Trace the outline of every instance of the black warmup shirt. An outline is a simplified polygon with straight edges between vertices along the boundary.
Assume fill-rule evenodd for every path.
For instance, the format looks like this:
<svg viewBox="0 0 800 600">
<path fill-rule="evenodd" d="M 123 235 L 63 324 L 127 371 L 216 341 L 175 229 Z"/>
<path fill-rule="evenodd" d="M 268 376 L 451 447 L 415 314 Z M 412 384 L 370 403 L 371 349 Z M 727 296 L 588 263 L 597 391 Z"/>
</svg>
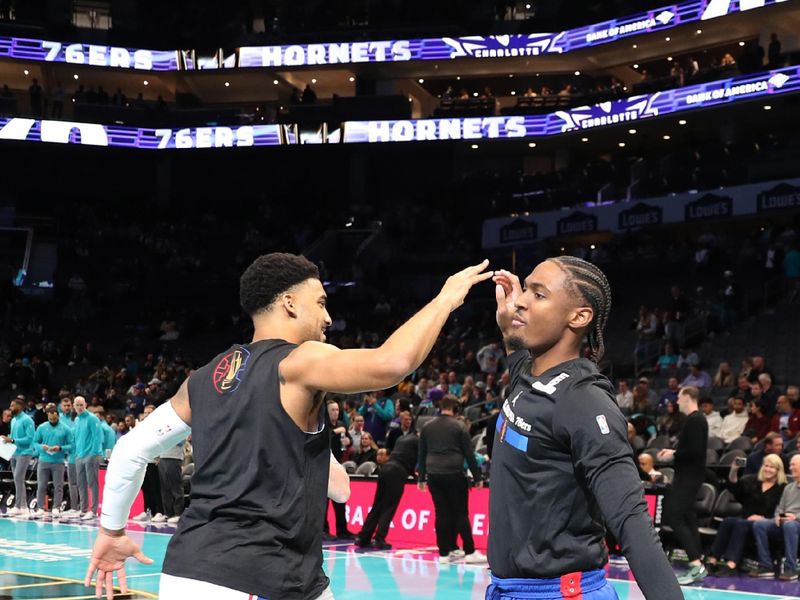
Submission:
<svg viewBox="0 0 800 600">
<path fill-rule="evenodd" d="M 612 386 L 591 361 L 576 359 L 560 364 L 537 377 L 531 376 L 531 358 L 527 351 L 518 351 L 508 357 L 512 388 L 498 418 L 492 457 L 490 504 L 489 564 L 494 575 L 501 578 L 554 578 L 570 573 L 604 568 L 607 561 L 603 521 L 616 537 L 646 598 L 650 600 L 681 600 L 683 596 L 654 531 L 628 441 L 626 421 L 616 403 Z"/>
<path fill-rule="evenodd" d="M 419 439 L 419 479 L 422 483 L 427 480 L 427 475 L 449 475 L 464 473 L 464 461 L 466 460 L 475 482 L 481 481 L 482 476 L 474 456 L 469 435 L 462 423 L 452 416 L 441 415 L 428 422 L 422 430 Z"/>
<path fill-rule="evenodd" d="M 685 424 L 679 436 L 674 457 L 675 480 L 673 486 L 677 485 L 682 481 L 687 481 L 695 483 L 702 483 L 705 478 L 706 467 L 705 469 L 708 434 L 708 421 L 700 411 L 695 411 L 687 416 Z"/>
<path fill-rule="evenodd" d="M 271 599 L 307 600 L 318 597 L 329 584 L 322 568 L 322 539 L 330 461 L 330 437 L 324 426 L 325 406 L 320 408 L 319 432 L 303 433 L 284 410 L 280 401 L 279 364 L 295 346 L 281 340 L 264 340 L 251 344 L 234 346 L 189 377 L 189 396 L 192 413 L 192 438 L 196 471 L 192 481 L 191 503 L 183 515 L 168 548 L 162 571 L 170 575 L 200 580 Z"/>
</svg>

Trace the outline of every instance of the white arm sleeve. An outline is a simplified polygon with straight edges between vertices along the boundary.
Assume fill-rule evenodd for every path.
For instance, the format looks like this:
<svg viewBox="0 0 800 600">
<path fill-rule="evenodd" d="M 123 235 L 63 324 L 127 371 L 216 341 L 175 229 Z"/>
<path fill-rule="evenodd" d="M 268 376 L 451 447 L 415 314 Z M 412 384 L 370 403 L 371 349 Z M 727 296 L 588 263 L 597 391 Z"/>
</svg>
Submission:
<svg viewBox="0 0 800 600">
<path fill-rule="evenodd" d="M 119 530 L 125 527 L 131 506 L 142 484 L 148 462 L 189 436 L 191 429 L 178 415 L 169 401 L 155 410 L 132 430 L 120 438 L 113 450 L 106 474 L 100 523 L 102 527 L 111 530 Z"/>
</svg>

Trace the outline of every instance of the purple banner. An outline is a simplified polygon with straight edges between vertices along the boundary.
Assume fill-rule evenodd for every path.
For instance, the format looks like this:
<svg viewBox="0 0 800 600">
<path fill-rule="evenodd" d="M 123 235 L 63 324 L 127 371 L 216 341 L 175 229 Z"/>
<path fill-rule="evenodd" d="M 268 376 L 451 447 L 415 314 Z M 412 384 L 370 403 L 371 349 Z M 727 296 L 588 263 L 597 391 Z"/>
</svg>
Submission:
<svg viewBox="0 0 800 600">
<path fill-rule="evenodd" d="M 694 0 L 687 2 L 669 5 L 642 13 L 561 32 L 508 35 L 310 44 L 299 45 L 243 47 L 224 59 L 222 50 L 205 58 L 197 58 L 195 52 L 182 50 L 166 51 L 124 48 L 90 44 L 72 44 L 50 41 L 0 36 L 0 57 L 37 61 L 152 71 L 198 70 L 203 69 L 277 67 L 440 60 L 468 58 L 479 59 L 559 54 L 592 47 L 622 39 L 668 29 L 680 25 L 708 20 L 737 12 L 761 8 L 789 0 Z"/>
<path fill-rule="evenodd" d="M 535 138 L 616 125 L 735 102 L 800 91 L 800 66 L 744 76 L 609 102 L 541 115 L 383 121 L 355 121 L 343 123 L 341 128 L 329 132 L 324 124 L 314 131 L 286 125 L 248 125 L 236 127 L 205 127 L 174 129 L 151 129 L 58 121 L 43 121 L 27 118 L 0 118 L 0 140 L 35 141 L 151 149 L 221 148 L 330 143 L 362 143 Z"/>
</svg>

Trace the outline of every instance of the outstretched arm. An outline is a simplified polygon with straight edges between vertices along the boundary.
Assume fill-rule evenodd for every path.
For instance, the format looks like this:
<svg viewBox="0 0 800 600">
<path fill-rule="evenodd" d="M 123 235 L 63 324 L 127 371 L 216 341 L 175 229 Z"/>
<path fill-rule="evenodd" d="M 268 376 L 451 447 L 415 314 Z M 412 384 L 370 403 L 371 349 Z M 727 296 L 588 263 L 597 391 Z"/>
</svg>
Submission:
<svg viewBox="0 0 800 600">
<path fill-rule="evenodd" d="M 469 267 L 449 277 L 439 294 L 433 300 L 390 336 L 380 347 L 373 349 L 353 349 L 341 350 L 331 345 L 318 342 L 304 342 L 281 362 L 280 370 L 284 383 L 312 390 L 321 390 L 338 393 L 352 393 L 390 388 L 419 366 L 431 350 L 450 313 L 461 305 L 472 286 L 491 277 L 492 271 L 485 272 L 488 263 L 485 259 L 481 264 Z"/>
<path fill-rule="evenodd" d="M 104 584 L 106 596 L 109 600 L 113 597 L 113 573 L 117 571 L 122 594 L 128 593 L 124 565 L 125 558 L 133 557 L 145 564 L 151 564 L 152 560 L 146 557 L 132 540 L 126 536 L 124 529 L 132 503 L 142 483 L 148 462 L 187 437 L 191 432 L 189 424 L 191 420 L 187 382 L 184 382 L 176 395 L 168 402 L 159 407 L 135 428 L 121 438 L 115 447 L 108 467 L 104 490 L 100 530 L 94 545 L 90 562 L 85 578 L 85 585 L 90 586 L 92 577 L 97 574 L 95 588 L 97 597 L 102 596 Z"/>
</svg>

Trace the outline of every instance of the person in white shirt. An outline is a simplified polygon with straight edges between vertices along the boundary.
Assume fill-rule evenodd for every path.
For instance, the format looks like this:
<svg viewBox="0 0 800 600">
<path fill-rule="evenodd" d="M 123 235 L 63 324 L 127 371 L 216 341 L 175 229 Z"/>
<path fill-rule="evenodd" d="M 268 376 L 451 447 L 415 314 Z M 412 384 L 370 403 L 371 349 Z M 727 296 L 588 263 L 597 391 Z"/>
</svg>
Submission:
<svg viewBox="0 0 800 600">
<path fill-rule="evenodd" d="M 714 437 L 721 437 L 723 420 L 719 412 L 714 410 L 713 400 L 709 398 L 705 398 L 701 400 L 701 409 L 708 423 L 708 431 L 709 438 Z"/>
<path fill-rule="evenodd" d="M 618 382 L 618 392 L 616 395 L 616 400 L 619 407 L 622 410 L 623 414 L 630 414 L 633 407 L 633 394 L 629 387 L 628 381 L 625 379 L 620 379 Z"/>
<path fill-rule="evenodd" d="M 487 374 L 492 373 L 497 373 L 499 364 L 505 358 L 505 352 L 500 343 L 498 342 L 493 342 L 480 348 L 476 356 L 478 362 L 482 372 Z"/>
<path fill-rule="evenodd" d="M 745 410 L 745 404 L 743 399 L 739 398 L 733 398 L 733 411 L 723 418 L 720 436 L 727 445 L 737 438 L 741 436 L 749 418 L 748 414 Z"/>
</svg>

